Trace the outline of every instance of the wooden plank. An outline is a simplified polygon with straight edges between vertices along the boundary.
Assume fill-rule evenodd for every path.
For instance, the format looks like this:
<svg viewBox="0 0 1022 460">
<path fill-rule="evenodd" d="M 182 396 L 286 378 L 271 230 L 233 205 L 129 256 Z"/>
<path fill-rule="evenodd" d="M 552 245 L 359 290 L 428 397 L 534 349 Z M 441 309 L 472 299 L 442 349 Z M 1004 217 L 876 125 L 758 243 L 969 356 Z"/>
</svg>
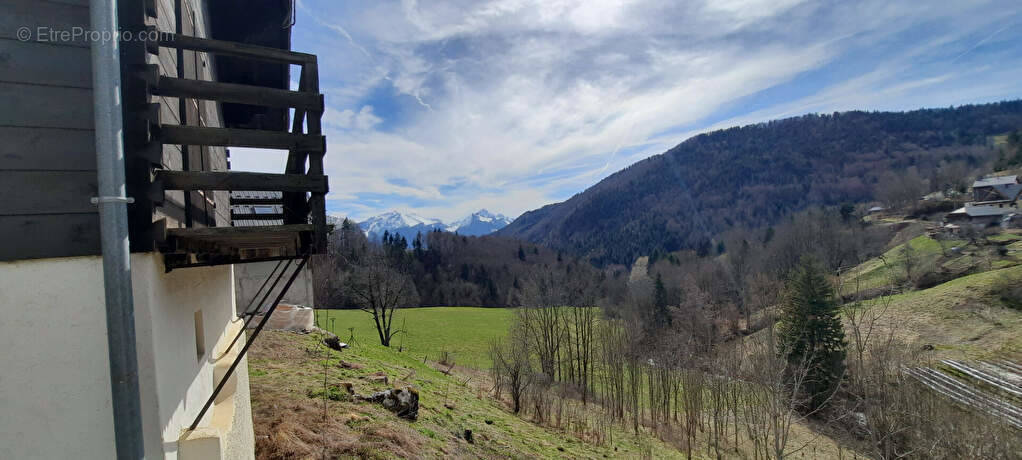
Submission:
<svg viewBox="0 0 1022 460">
<path fill-rule="evenodd" d="M 97 195 L 97 177 L 95 171 L 0 171 L 0 209 L 0 215 L 22 215 L 68 213 L 89 213 L 96 212 L 96 207 L 90 203 L 90 198 Z"/>
<path fill-rule="evenodd" d="M 98 213 L 90 214 L 62 214 L 19 216 L 0 216 L 0 255 L 0 261 L 8 261 L 26 259 L 100 255 L 100 234 Z"/>
<path fill-rule="evenodd" d="M 91 90 L 83 89 L 7 83 L 0 85 L 0 126 L 64 128 L 77 129 L 93 129 L 94 125 L 92 108 L 93 104 Z"/>
<path fill-rule="evenodd" d="M 307 222 L 308 214 L 308 203 L 305 194 L 284 194 L 285 223 L 291 224 Z M 290 150 L 285 168 L 285 172 L 289 174 L 306 174 L 306 164 L 307 152 L 302 151 Z M 295 109 L 292 121 L 291 133 L 304 133 L 303 128 L 306 111 Z M 298 91 L 302 92 L 307 91 L 307 65 L 303 65 L 299 78 L 299 84 Z"/>
<path fill-rule="evenodd" d="M 300 149 L 319 152 L 325 150 L 325 140 L 323 136 L 315 136 L 274 131 L 228 128 L 218 128 L 172 125 L 161 125 L 160 130 L 160 140 L 166 144 L 197 145 L 231 147 L 246 147 L 288 150 L 293 149 Z"/>
<path fill-rule="evenodd" d="M 275 198 L 238 198 L 230 197 L 230 205 L 283 205 L 283 198 L 279 197 Z"/>
<path fill-rule="evenodd" d="M 162 182 L 165 190 L 233 190 L 256 191 L 315 192 L 326 193 L 328 189 L 326 176 L 320 176 L 242 172 L 157 171 L 155 181 Z"/>
<path fill-rule="evenodd" d="M 0 170 L 95 170 L 96 165 L 95 148 L 93 131 L 44 128 L 0 127 L 0 166 Z"/>
<path fill-rule="evenodd" d="M 255 60 L 293 64 L 302 64 L 316 58 L 312 55 L 274 48 L 227 41 L 209 39 L 169 33 L 161 33 L 160 46 L 188 50 L 207 52 L 225 56 L 230 56 Z"/>
<path fill-rule="evenodd" d="M 309 198 L 308 205 L 313 223 L 316 227 L 315 236 L 313 243 L 314 253 L 321 254 L 327 252 L 327 235 L 325 211 L 325 193 L 314 193 Z M 318 63 L 315 59 L 306 64 L 303 70 L 303 77 L 307 79 L 306 88 L 309 92 L 319 93 Z M 308 173 L 315 175 L 325 174 L 324 169 L 324 156 L 326 152 L 325 146 L 322 152 L 309 152 L 309 161 Z M 321 135 L 321 124 L 322 110 L 313 110 L 308 113 L 307 127 L 309 135 Z"/>
<path fill-rule="evenodd" d="M 90 50 L 86 48 L 57 46 L 42 43 L 7 40 L 0 40 L 0 80 L 5 82 L 38 84 L 84 88 L 91 88 L 91 63 Z"/>
<path fill-rule="evenodd" d="M 79 6 L 88 8 L 89 4 L 89 0 L 40 0 L 51 3 L 64 4 Z"/>
<path fill-rule="evenodd" d="M 158 87 L 155 92 L 164 96 L 192 98 L 269 107 L 284 108 L 300 108 L 310 110 L 323 110 L 323 102 L 322 95 L 318 94 L 297 92 L 257 86 L 238 84 L 164 77 L 160 77 Z"/>
<path fill-rule="evenodd" d="M 285 225 L 262 227 L 225 227 L 203 228 L 187 228 L 167 229 L 168 236 L 182 238 L 236 238 L 240 237 L 249 238 L 271 237 L 285 235 L 293 235 L 314 230 L 313 225 L 309 224 L 295 224 L 291 225 Z"/>
<path fill-rule="evenodd" d="M 260 214 L 254 213 L 241 213 L 231 212 L 231 220 L 282 220 L 284 217 L 283 213 L 264 213 Z"/>
<path fill-rule="evenodd" d="M 4 0 L 0 5 L 0 39 L 19 40 L 24 38 L 17 35 L 20 28 L 27 28 L 31 34 L 29 41 L 45 43 L 51 46 L 72 46 L 88 48 L 89 43 L 84 36 L 70 37 L 61 37 L 48 33 L 48 31 L 66 31 L 70 33 L 76 30 L 88 31 L 90 22 L 88 7 L 58 3 L 45 2 L 37 0 Z M 39 35 L 40 28 L 47 34 Z"/>
</svg>

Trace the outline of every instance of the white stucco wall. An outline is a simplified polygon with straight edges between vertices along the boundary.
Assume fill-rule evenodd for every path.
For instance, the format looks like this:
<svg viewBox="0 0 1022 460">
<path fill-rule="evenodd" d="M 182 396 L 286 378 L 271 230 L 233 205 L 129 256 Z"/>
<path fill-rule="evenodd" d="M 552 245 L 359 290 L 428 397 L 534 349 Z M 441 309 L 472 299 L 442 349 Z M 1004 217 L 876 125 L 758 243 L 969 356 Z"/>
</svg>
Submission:
<svg viewBox="0 0 1022 460">
<path fill-rule="evenodd" d="M 4 348 L 0 362 L 0 458 L 112 458 L 114 450 L 101 257 L 81 257 L 0 263 L 0 343 Z M 178 440 L 214 389 L 214 368 L 232 336 L 228 330 L 239 330 L 235 317 L 232 266 L 181 269 L 165 274 L 161 255 L 148 253 L 131 255 L 144 436 L 147 458 L 177 458 Z M 241 377 L 236 388 L 233 419 L 239 423 L 229 430 L 232 458 L 251 457 L 254 447 L 247 379 L 247 363 L 243 362 L 236 371 Z M 205 352 L 201 357 L 196 351 L 195 312 L 201 311 Z M 200 426 L 210 424 L 216 409 L 210 411 Z"/>
<path fill-rule="evenodd" d="M 97 257 L 71 258 L 0 262 L 0 346 L 4 352 L 0 354 L 0 459 L 50 458 L 113 458 L 114 443 L 101 259 Z"/>
</svg>

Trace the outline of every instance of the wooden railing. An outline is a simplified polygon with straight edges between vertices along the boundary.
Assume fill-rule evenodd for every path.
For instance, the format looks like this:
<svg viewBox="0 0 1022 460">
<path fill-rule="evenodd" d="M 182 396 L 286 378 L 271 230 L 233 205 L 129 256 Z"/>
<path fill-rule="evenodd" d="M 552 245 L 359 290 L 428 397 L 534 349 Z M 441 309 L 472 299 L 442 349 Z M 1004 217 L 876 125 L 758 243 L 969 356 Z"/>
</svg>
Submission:
<svg viewBox="0 0 1022 460">
<path fill-rule="evenodd" d="M 319 91 L 318 63 L 315 55 L 253 45 L 165 33 L 158 33 L 159 39 L 153 47 L 157 53 L 159 47 L 202 52 L 264 62 L 295 65 L 301 68 L 298 91 L 230 83 L 183 79 L 161 75 L 158 66 L 148 64 L 138 75 L 147 88 L 147 94 L 294 110 L 290 132 L 249 129 L 221 128 L 159 124 L 159 104 L 142 111 L 147 142 L 137 148 L 137 154 L 156 160 L 162 155 L 162 145 L 244 147 L 289 150 L 285 170 L 278 174 L 235 172 L 180 171 L 159 169 L 153 175 L 150 197 L 161 202 L 164 190 L 203 191 L 283 191 L 280 200 L 263 200 L 268 204 L 282 204 L 282 219 L 285 227 L 312 232 L 311 245 L 304 253 L 321 253 L 326 251 L 326 233 L 325 196 L 328 191 L 328 182 L 324 170 L 326 143 L 321 130 L 321 120 L 324 109 L 324 97 Z M 210 239 L 221 232 L 220 240 L 240 232 L 227 228 L 203 229 L 174 229 L 156 239 L 172 235 L 193 235 Z M 258 230 L 243 231 L 248 245 L 258 238 Z M 268 241 L 278 242 L 280 231 L 267 229 Z"/>
</svg>

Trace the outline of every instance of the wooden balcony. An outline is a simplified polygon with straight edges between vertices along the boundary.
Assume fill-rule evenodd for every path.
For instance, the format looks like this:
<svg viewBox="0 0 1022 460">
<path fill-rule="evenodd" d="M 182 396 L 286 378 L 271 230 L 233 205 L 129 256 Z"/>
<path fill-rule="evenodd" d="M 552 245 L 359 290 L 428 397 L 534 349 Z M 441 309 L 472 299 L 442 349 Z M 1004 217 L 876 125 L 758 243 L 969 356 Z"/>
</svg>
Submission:
<svg viewBox="0 0 1022 460">
<path fill-rule="evenodd" d="M 272 221 L 278 225 L 253 225 L 164 229 L 166 224 L 155 222 L 143 232 L 133 232 L 132 238 L 147 238 L 166 255 L 167 269 L 285 259 L 325 252 L 327 228 L 325 206 L 328 183 L 323 164 L 327 144 L 321 132 L 321 119 L 324 109 L 324 97 L 319 92 L 318 65 L 315 55 L 274 48 L 165 33 L 159 33 L 160 40 L 149 45 L 145 51 L 154 55 L 162 48 L 196 51 L 249 60 L 297 66 L 301 69 L 298 91 L 233 83 L 180 78 L 162 75 L 158 66 L 136 62 L 132 70 L 121 72 L 132 80 L 125 83 L 125 144 L 127 154 L 135 159 L 135 168 L 128 167 L 129 181 L 134 180 L 135 197 L 145 196 L 149 201 L 140 205 L 133 220 L 141 228 L 145 218 L 144 209 L 154 209 L 163 203 L 167 191 L 203 192 L 220 191 L 256 191 L 281 192 L 272 204 L 278 204 L 280 212 L 259 216 L 259 222 Z M 294 110 L 289 131 L 211 127 L 160 123 L 160 105 L 148 103 L 151 96 L 157 96 Z M 183 171 L 162 169 L 163 145 L 266 148 L 287 151 L 286 167 L 278 174 L 225 171 Z M 229 212 L 231 221 L 251 222 L 257 219 L 245 213 Z M 147 165 L 144 177 L 138 163 L 143 160 Z M 144 95 L 144 103 L 131 97 Z"/>
</svg>

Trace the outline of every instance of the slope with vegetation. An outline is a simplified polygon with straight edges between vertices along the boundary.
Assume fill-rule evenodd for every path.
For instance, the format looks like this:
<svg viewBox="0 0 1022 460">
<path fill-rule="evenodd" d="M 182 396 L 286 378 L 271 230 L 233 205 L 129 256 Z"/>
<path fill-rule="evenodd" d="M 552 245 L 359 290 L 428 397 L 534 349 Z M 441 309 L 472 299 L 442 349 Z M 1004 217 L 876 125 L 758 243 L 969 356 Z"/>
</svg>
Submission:
<svg viewBox="0 0 1022 460">
<path fill-rule="evenodd" d="M 1000 103 L 899 113 L 851 112 L 804 116 L 701 134 L 689 139 L 661 155 L 651 157 L 614 174 L 569 200 L 525 213 L 497 234 L 521 238 L 586 257 L 599 264 L 629 264 L 639 256 L 685 249 L 712 250 L 711 241 L 727 230 L 738 227 L 763 227 L 776 223 L 794 212 L 812 206 L 831 206 L 846 202 L 865 202 L 877 199 L 897 201 L 914 200 L 921 189 L 915 184 L 928 179 L 934 188 L 964 188 L 963 178 L 976 168 L 984 169 L 1004 153 L 988 145 L 988 137 L 1012 132 L 1022 126 L 1022 100 Z"/>
<path fill-rule="evenodd" d="M 597 418 L 591 416 L 589 425 L 552 420 L 542 425 L 511 414 L 503 402 L 490 397 L 486 374 L 439 364 L 412 353 L 404 353 L 367 342 L 361 342 L 342 352 L 326 349 L 319 340 L 320 335 L 265 331 L 252 348 L 249 362 L 256 440 L 256 457 L 262 459 L 353 458 L 602 458 L 610 456 L 632 458 L 679 458 L 679 452 L 645 432 L 635 436 L 615 427 L 599 426 Z M 358 394 L 366 394 L 391 387 L 413 387 L 421 399 L 418 420 L 412 421 L 399 418 L 378 405 L 356 400 L 347 394 L 346 383 Z"/>
</svg>

